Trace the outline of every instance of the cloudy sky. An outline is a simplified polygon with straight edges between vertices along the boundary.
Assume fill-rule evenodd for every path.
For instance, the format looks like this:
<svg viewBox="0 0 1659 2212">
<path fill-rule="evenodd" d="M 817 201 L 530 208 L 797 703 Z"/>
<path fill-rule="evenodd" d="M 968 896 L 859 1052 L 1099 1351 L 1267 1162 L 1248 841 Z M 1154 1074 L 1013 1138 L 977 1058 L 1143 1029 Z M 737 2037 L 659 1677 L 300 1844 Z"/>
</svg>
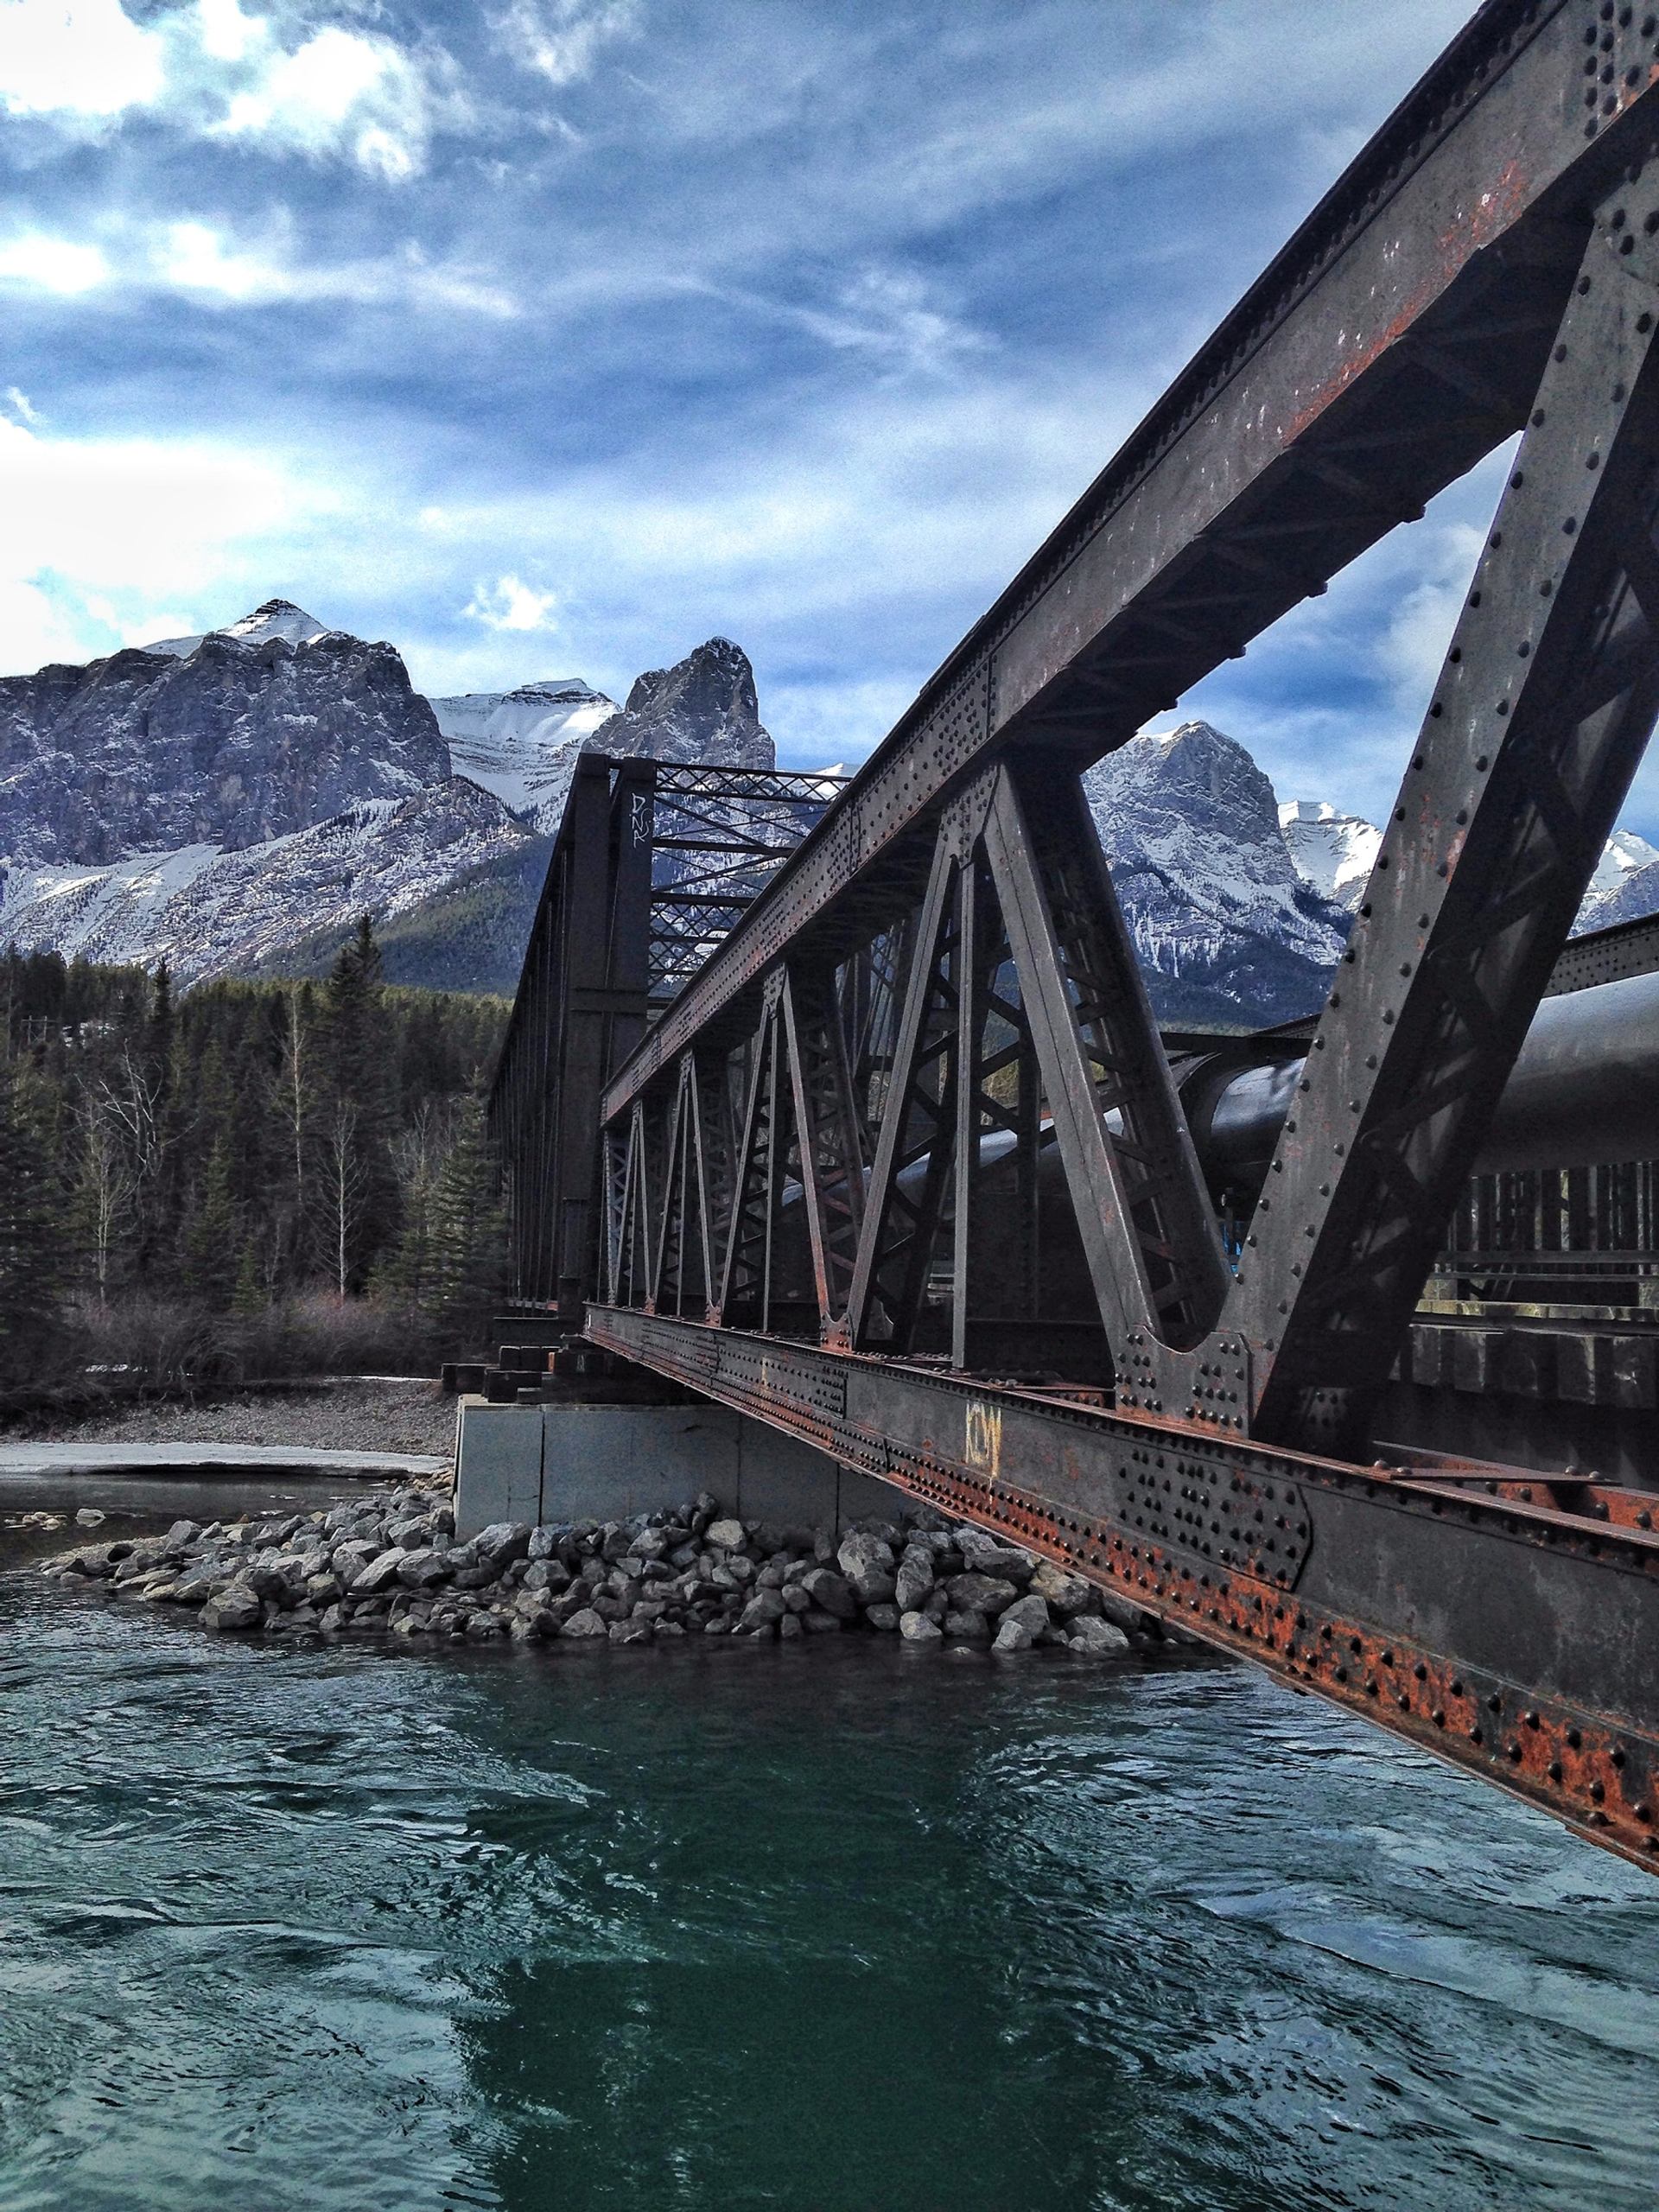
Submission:
<svg viewBox="0 0 1659 2212">
<path fill-rule="evenodd" d="M 613 692 L 718 632 L 747 647 L 785 760 L 861 758 L 1465 17 L 1468 0 L 0 0 L 0 102 L 7 187 L 0 226 L 0 671 L 223 623 L 273 594 L 404 651 L 417 685 L 441 693 L 576 672 Z M 1250 743 L 1284 795 L 1320 795 L 1374 811 L 1387 804 L 1498 480 L 1489 466 L 1185 702 Z"/>
</svg>

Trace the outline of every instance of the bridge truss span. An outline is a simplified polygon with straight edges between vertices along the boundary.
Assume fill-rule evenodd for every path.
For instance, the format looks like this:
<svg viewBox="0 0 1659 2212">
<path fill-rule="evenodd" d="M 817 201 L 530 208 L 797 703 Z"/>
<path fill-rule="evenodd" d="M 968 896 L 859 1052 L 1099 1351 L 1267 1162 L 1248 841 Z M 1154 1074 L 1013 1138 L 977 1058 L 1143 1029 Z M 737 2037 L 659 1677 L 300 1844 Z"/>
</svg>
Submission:
<svg viewBox="0 0 1659 2212">
<path fill-rule="evenodd" d="M 1659 1868 L 1659 1499 L 1567 1470 L 1546 1475 L 1388 1443 L 1376 1420 L 1455 1205 L 1469 1180 L 1659 709 L 1659 20 L 1601 0 L 1489 0 L 804 839 L 717 929 L 696 909 L 700 954 L 651 1001 L 618 917 L 640 893 L 613 832 L 596 874 L 569 868 L 527 966 L 510 1053 L 556 998 L 588 1045 L 551 1045 L 536 1108 L 567 1135 L 535 1219 L 564 1221 L 556 1297 L 596 1343 L 791 1432 L 944 1510 L 1009 1532 L 1114 1592 L 1550 1808 L 1598 1840 Z M 1519 444 L 1327 1002 L 1296 1043 L 1275 1143 L 1243 1212 L 1224 1221 L 1156 1024 L 1080 775 L 1478 460 L 1520 433 Z M 528 1142 L 522 1065 L 505 1095 Z"/>
</svg>

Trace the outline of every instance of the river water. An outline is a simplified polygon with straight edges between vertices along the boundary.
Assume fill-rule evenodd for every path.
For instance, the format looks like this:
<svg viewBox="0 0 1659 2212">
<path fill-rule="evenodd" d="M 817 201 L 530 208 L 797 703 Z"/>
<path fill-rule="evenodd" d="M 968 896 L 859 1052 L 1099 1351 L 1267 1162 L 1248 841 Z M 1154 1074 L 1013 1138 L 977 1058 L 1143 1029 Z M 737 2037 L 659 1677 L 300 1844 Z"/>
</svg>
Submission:
<svg viewBox="0 0 1659 2212">
<path fill-rule="evenodd" d="M 176 2212 L 248 2203 L 265 2212 L 424 2212 L 424 2208 L 785 2207 L 787 2212 L 1010 2212 L 1051 2204 L 1127 2212 L 1377 2207 L 1391 2212 L 1653 2212 L 1659 2183 L 1659 1885 L 1460 1777 L 1239 1668 L 1191 1659 L 1104 1672 L 1049 1655 L 953 1659 L 864 1636 L 795 1646 L 436 1653 L 239 1643 L 14 1570 L 0 1575 L 0 2209 Z"/>
</svg>

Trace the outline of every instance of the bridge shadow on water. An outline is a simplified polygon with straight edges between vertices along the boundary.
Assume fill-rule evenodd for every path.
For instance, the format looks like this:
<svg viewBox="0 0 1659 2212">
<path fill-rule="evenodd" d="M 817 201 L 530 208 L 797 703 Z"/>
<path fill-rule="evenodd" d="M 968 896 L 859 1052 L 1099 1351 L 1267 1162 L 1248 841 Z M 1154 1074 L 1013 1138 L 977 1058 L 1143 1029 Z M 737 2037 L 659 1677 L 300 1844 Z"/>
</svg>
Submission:
<svg viewBox="0 0 1659 2212">
<path fill-rule="evenodd" d="M 1269 2206 L 1647 2209 L 1659 2053 L 1659 1891 L 1531 1813 L 1241 1669 L 1195 1657 L 1107 1672 L 1038 1653 L 1014 1663 L 910 1653 L 869 1636 L 828 1646 L 441 1655 L 240 1647 L 17 1576 L 0 1580 L 0 2207 L 192 2207 L 244 2197 L 268 2207 L 592 2207 L 1007 2208 L 1056 2202 L 1131 2212 L 1249 2212 Z"/>
</svg>

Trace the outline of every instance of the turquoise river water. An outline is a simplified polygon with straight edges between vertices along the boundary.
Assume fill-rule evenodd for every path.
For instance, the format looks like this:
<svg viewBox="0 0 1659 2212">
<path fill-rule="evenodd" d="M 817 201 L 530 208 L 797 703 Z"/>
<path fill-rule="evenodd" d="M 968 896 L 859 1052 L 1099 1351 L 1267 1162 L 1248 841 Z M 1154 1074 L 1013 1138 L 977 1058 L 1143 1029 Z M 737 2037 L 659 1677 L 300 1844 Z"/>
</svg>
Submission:
<svg viewBox="0 0 1659 2212">
<path fill-rule="evenodd" d="M 1191 1659 L 1103 1672 L 1041 1653 L 1010 1663 L 904 1651 L 886 1639 L 660 1651 L 299 1649 L 231 1642 L 14 1570 L 0 1576 L 0 2209 L 260 2208 L 260 2212 L 424 2212 L 424 2208 L 783 2207 L 804 2212 L 1014 2212 L 1039 2205 L 1148 2212 L 1379 2207 L 1392 2212 L 1650 2212 L 1659 2198 L 1659 1885 L 1528 1812 L 1242 1669 Z"/>
</svg>

